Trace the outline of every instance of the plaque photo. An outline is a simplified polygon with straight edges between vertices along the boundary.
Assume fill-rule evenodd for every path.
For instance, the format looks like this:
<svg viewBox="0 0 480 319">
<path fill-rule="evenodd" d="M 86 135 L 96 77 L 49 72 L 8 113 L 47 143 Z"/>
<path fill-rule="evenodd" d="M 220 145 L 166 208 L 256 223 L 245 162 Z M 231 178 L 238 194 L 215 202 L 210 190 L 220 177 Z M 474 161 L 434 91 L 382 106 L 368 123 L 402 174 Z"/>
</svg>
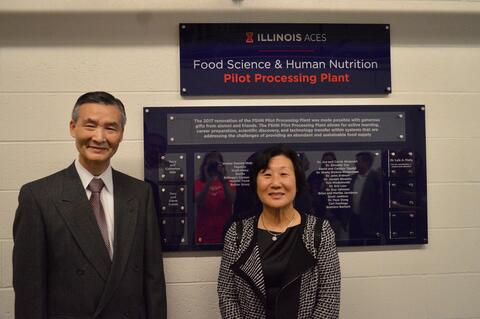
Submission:
<svg viewBox="0 0 480 319">
<path fill-rule="evenodd" d="M 329 221 L 335 233 L 338 246 L 356 246 L 418 244 L 428 244 L 427 221 L 425 135 L 425 107 L 421 105 L 380 105 L 376 106 L 267 106 L 245 107 L 144 107 L 144 136 L 145 180 L 153 187 L 165 251 L 221 250 L 226 229 L 236 220 L 258 214 L 262 207 L 249 184 L 251 164 L 257 152 L 273 144 L 286 144 L 298 153 L 307 179 L 307 190 L 296 195 L 295 206 L 299 212 L 314 215 Z"/>
</svg>

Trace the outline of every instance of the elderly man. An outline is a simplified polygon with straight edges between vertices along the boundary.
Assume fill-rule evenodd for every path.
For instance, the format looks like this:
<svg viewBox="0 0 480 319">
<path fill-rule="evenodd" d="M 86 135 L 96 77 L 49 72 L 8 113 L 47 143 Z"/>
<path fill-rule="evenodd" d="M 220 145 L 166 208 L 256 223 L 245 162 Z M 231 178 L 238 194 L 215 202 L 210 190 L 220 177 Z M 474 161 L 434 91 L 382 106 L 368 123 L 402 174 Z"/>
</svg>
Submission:
<svg viewBox="0 0 480 319">
<path fill-rule="evenodd" d="M 166 302 L 162 255 L 159 231 L 152 193 L 149 187 L 143 182 L 112 169 L 110 161 L 122 140 L 126 118 L 124 106 L 120 100 L 105 92 L 90 92 L 79 97 L 73 109 L 70 125 L 70 134 L 75 140 L 79 157 L 67 168 L 44 178 L 24 185 L 21 189 L 13 228 L 14 240 L 13 263 L 13 284 L 15 292 L 15 319 L 39 318 L 113 319 L 126 318 L 166 318 Z"/>
</svg>

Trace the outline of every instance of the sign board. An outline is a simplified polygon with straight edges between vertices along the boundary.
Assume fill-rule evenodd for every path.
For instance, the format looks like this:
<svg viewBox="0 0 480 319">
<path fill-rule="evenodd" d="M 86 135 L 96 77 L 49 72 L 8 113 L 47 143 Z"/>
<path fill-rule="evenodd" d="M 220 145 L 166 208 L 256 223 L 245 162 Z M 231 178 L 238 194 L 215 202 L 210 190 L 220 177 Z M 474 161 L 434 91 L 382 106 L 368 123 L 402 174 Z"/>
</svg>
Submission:
<svg viewBox="0 0 480 319">
<path fill-rule="evenodd" d="M 254 192 L 249 189 L 249 174 L 251 164 L 256 152 L 277 143 L 285 143 L 299 153 L 308 182 L 308 191 L 298 195 L 295 201 L 296 210 L 328 219 L 336 234 L 337 244 L 341 246 L 364 245 L 423 244 L 428 242 L 427 230 L 425 136 L 425 106 L 408 106 L 301 106 L 223 107 L 144 107 L 145 180 L 152 185 L 162 227 L 162 235 L 166 250 L 196 250 L 221 249 L 224 230 L 232 220 L 256 214 L 261 206 Z"/>
<path fill-rule="evenodd" d="M 180 58 L 181 94 L 185 96 L 212 95 L 273 95 L 296 94 L 304 95 L 331 94 L 387 94 L 391 92 L 390 47 L 390 27 L 385 24 L 203 24 L 186 24 L 180 24 Z"/>
</svg>

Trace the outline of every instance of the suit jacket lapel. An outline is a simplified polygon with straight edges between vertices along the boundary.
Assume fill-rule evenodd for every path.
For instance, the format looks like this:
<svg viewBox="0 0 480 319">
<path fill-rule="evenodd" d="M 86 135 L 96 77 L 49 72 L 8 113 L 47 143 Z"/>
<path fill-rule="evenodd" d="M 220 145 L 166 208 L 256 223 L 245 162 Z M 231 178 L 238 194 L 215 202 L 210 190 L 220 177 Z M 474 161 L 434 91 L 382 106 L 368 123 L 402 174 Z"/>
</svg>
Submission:
<svg viewBox="0 0 480 319">
<path fill-rule="evenodd" d="M 92 209 L 75 168 L 73 164 L 65 170 L 65 175 L 63 181 L 63 190 L 59 200 L 55 203 L 61 216 L 84 254 L 103 280 L 107 281 L 110 272 L 111 262 L 108 253 L 94 217 Z"/>
<path fill-rule="evenodd" d="M 137 190 L 133 188 L 131 183 L 124 180 L 122 175 L 113 169 L 114 199 L 114 242 L 113 247 L 114 251 L 111 271 L 102 297 L 98 305 L 96 313 L 98 314 L 109 301 L 123 276 L 134 240 L 136 226 L 139 206 L 138 200 L 134 195 Z"/>
</svg>

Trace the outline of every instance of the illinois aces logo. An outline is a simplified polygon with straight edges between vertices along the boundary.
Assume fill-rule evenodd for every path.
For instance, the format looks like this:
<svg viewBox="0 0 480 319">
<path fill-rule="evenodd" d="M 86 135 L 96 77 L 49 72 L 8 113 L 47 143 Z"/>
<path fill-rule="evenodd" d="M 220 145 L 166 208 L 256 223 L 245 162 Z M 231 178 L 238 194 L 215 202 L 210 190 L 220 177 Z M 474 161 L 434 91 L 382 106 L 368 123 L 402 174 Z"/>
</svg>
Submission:
<svg viewBox="0 0 480 319">
<path fill-rule="evenodd" d="M 254 38 L 253 40 L 254 34 L 253 32 L 246 32 L 246 40 L 245 42 L 250 44 L 253 43 L 254 43 Z"/>
</svg>

